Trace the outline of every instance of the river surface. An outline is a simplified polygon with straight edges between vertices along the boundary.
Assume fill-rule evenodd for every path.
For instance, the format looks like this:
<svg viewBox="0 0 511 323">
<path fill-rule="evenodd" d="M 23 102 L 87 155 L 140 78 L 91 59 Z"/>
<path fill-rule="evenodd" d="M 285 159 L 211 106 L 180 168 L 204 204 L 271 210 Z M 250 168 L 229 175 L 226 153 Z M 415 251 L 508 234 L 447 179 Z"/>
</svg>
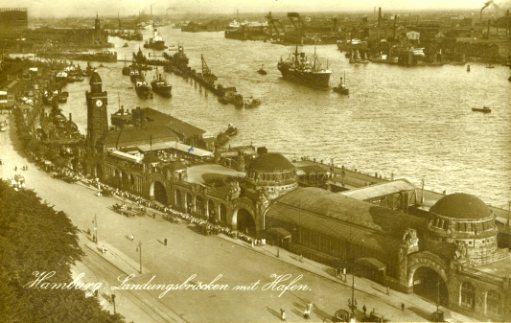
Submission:
<svg viewBox="0 0 511 323">
<path fill-rule="evenodd" d="M 121 104 L 129 110 L 137 106 L 153 108 L 172 115 L 206 130 L 213 135 L 225 129 L 229 122 L 238 126 L 239 134 L 231 141 L 232 145 L 248 145 L 265 146 L 271 151 L 281 152 L 290 159 L 307 156 L 373 174 L 377 172 L 387 177 L 404 178 L 419 186 L 423 177 L 426 188 L 438 191 L 471 193 L 495 206 L 506 207 L 511 195 L 511 83 L 507 80 L 510 74 L 509 68 L 500 65 L 490 70 L 481 64 L 472 63 L 470 72 L 462 65 L 447 65 L 440 67 L 416 67 L 410 68 L 381 64 L 351 65 L 333 44 L 317 46 L 316 51 L 323 63 L 333 70 L 329 85 L 334 86 L 345 72 L 350 93 L 349 97 L 341 96 L 329 90 L 315 90 L 283 80 L 276 66 L 278 59 L 289 55 L 295 48 L 268 43 L 224 39 L 223 32 L 186 33 L 164 26 L 160 30 L 166 43 L 172 45 L 182 44 L 193 68 L 201 70 L 201 53 L 220 84 L 237 88 L 239 93 L 261 99 L 262 104 L 254 109 L 236 109 L 231 105 L 221 105 L 213 94 L 208 95 L 197 85 L 172 74 L 164 73 L 173 86 L 171 99 L 156 97 L 144 101 L 137 97 L 129 78 L 121 74 L 122 62 L 107 64 L 98 69 L 109 98 L 108 111 L 113 114 Z M 84 134 L 86 125 L 86 108 L 84 91 L 90 87 L 87 81 L 68 85 L 70 96 L 68 103 L 62 106 L 64 113 L 72 112 L 73 118 Z M 111 38 L 120 59 L 131 59 L 132 52 L 142 46 L 142 42 L 128 42 L 129 47 L 123 48 L 124 40 Z M 491 106 L 492 114 L 472 112 L 471 107 Z M 255 72 L 263 63 L 268 73 L 265 77 Z M 313 46 L 304 46 L 304 51 L 311 55 L 315 50 Z M 154 76 L 154 71 L 149 71 L 146 76 L 149 82 Z M 145 30 L 144 37 L 150 37 L 151 31 Z M 161 56 L 161 51 L 152 54 Z"/>
</svg>

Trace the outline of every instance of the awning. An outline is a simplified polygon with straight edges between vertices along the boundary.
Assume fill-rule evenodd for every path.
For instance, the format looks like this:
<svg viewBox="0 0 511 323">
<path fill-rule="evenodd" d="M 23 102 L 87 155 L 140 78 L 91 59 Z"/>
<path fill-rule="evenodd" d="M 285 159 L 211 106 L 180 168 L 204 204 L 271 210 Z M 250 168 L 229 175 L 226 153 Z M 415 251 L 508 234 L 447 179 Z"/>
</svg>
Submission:
<svg viewBox="0 0 511 323">
<path fill-rule="evenodd" d="M 266 234 L 267 233 L 270 235 L 279 239 L 282 239 L 291 238 L 291 234 L 286 230 L 282 228 L 278 228 L 278 227 L 276 228 L 271 228 L 266 230 Z"/>
<path fill-rule="evenodd" d="M 379 271 L 383 271 L 386 270 L 386 265 L 384 264 L 380 261 L 374 258 L 359 258 L 355 260 L 355 262 L 356 264 L 375 269 Z"/>
</svg>

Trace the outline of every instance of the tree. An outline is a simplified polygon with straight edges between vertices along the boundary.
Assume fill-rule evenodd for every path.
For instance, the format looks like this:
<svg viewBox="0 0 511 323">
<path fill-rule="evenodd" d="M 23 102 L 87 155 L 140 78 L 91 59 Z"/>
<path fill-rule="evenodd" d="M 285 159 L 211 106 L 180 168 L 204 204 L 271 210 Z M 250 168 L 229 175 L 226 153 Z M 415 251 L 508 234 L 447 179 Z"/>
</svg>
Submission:
<svg viewBox="0 0 511 323">
<path fill-rule="evenodd" d="M 55 271 L 55 275 L 50 280 L 54 282 L 72 282 L 70 266 L 82 257 L 83 253 L 78 244 L 77 235 L 78 230 L 63 212 L 57 212 L 47 205 L 41 202 L 34 192 L 26 190 L 15 191 L 5 181 L 0 181 L 0 254 L 2 258 L 0 265 L 0 315 L 2 322 L 98 322 L 119 323 L 124 321 L 120 315 L 113 315 L 101 309 L 98 300 L 93 297 L 86 297 L 83 290 L 75 289 L 58 289 L 50 290 L 27 288 L 27 284 L 34 280 L 33 272 L 48 272 Z"/>
</svg>

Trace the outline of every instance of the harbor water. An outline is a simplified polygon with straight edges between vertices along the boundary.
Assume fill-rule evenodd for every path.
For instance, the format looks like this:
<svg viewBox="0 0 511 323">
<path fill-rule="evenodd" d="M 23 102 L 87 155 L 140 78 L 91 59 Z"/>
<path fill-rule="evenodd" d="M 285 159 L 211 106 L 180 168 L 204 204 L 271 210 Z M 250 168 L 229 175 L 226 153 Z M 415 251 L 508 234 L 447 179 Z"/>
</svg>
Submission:
<svg viewBox="0 0 511 323">
<path fill-rule="evenodd" d="M 204 129 L 213 135 L 225 129 L 228 123 L 238 126 L 239 134 L 231 141 L 231 145 L 245 145 L 266 146 L 269 150 L 281 152 L 290 159 L 299 159 L 304 156 L 321 161 L 347 167 L 371 174 L 377 173 L 389 178 L 405 178 L 419 187 L 423 178 L 427 189 L 450 193 L 459 192 L 474 194 L 493 206 L 506 208 L 511 195 L 511 86 L 508 80 L 510 69 L 501 65 L 489 70 L 484 65 L 472 63 L 470 72 L 462 65 L 447 65 L 436 67 L 404 67 L 382 64 L 351 65 L 335 45 L 304 46 L 303 50 L 311 56 L 316 51 L 322 63 L 333 71 L 329 86 L 337 86 L 340 77 L 346 73 L 346 83 L 350 90 L 350 96 L 342 96 L 330 90 L 315 90 L 283 80 L 277 68 L 277 61 L 291 53 L 295 48 L 269 43 L 225 39 L 222 32 L 186 33 L 164 26 L 160 30 L 167 44 L 173 46 L 183 44 L 192 68 L 201 71 L 201 53 L 211 70 L 218 78 L 217 82 L 225 86 L 235 86 L 244 97 L 254 96 L 263 102 L 256 109 L 237 109 L 232 105 L 221 105 L 213 94 L 207 93 L 192 81 L 167 73 L 166 77 L 172 84 L 172 99 L 157 97 L 147 100 L 138 99 L 129 77 L 120 74 L 124 63 L 105 63 L 97 69 L 103 80 L 103 88 L 108 91 L 108 111 L 113 114 L 121 104 L 127 109 L 150 107 L 172 115 Z M 69 100 L 62 107 L 64 114 L 73 113 L 73 119 L 85 134 L 86 110 L 84 91 L 89 88 L 86 82 L 68 84 Z M 120 59 L 131 60 L 132 52 L 142 47 L 142 42 L 130 41 L 127 48 L 122 47 L 126 40 L 111 38 Z M 487 105 L 493 110 L 488 115 L 471 110 Z M 268 74 L 260 75 L 256 72 L 263 64 Z M 146 75 L 148 82 L 153 79 L 156 71 L 149 71 Z M 161 56 L 161 52 L 143 51 L 154 56 Z M 151 30 L 146 30 L 143 37 L 151 37 Z"/>
</svg>

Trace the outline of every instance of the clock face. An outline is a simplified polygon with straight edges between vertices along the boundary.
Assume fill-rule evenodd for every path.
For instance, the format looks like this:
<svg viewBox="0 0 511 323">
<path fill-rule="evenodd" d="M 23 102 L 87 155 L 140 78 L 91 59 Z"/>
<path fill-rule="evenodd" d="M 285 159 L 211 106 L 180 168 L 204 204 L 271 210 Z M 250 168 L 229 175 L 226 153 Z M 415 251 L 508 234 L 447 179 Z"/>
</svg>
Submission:
<svg viewBox="0 0 511 323">
<path fill-rule="evenodd" d="M 98 99 L 99 100 L 96 100 L 95 104 L 97 107 L 101 107 L 103 104 L 102 100 Z"/>
</svg>

